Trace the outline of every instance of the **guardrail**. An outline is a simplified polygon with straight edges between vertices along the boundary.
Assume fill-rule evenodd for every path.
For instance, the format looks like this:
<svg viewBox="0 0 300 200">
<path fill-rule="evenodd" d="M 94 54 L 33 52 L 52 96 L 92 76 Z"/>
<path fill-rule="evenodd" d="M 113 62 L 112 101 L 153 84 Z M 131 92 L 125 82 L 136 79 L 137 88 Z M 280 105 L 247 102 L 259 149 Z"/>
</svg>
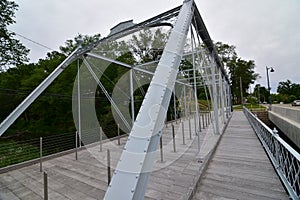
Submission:
<svg viewBox="0 0 300 200">
<path fill-rule="evenodd" d="M 280 138 L 276 129 L 272 130 L 267 126 L 265 124 L 246 108 L 244 106 L 243 110 L 251 125 L 264 147 L 270 159 L 280 178 L 287 190 L 287 191 L 292 199 L 300 199 L 300 154 L 296 151 L 288 144 L 284 140 Z"/>
</svg>

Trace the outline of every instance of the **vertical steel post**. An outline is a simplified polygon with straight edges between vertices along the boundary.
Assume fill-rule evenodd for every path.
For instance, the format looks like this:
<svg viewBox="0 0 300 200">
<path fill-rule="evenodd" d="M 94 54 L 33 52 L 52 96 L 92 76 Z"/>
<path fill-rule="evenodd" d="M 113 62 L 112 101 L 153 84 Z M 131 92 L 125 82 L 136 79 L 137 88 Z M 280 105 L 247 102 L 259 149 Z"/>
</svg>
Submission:
<svg viewBox="0 0 300 200">
<path fill-rule="evenodd" d="M 185 145 L 185 136 L 184 125 L 184 121 L 180 124 L 182 124 L 182 129 L 183 141 L 183 145 Z"/>
<path fill-rule="evenodd" d="M 172 123 L 172 132 L 173 144 L 173 148 L 174 152 L 176 152 L 176 148 L 175 135 L 174 125 Z"/>
<path fill-rule="evenodd" d="M 134 106 L 134 98 L 133 83 L 133 69 L 130 69 L 130 90 L 131 106 L 132 120 L 132 124 L 134 124 L 135 117 Z"/>
<path fill-rule="evenodd" d="M 203 129 L 205 129 L 205 122 L 204 118 L 205 116 L 205 112 L 202 112 L 202 119 Z"/>
<path fill-rule="evenodd" d="M 208 112 L 205 112 L 205 118 L 206 128 L 208 125 Z"/>
<path fill-rule="evenodd" d="M 108 183 L 109 186 L 111 179 L 111 166 L 110 155 L 110 151 L 111 150 L 107 149 L 107 169 Z"/>
<path fill-rule="evenodd" d="M 78 103 L 77 101 L 78 105 L 78 131 L 79 143 L 79 147 L 81 147 L 81 99 L 80 82 L 80 66 L 79 59 L 77 59 L 77 97 Z"/>
<path fill-rule="evenodd" d="M 277 138 L 278 136 L 278 131 L 276 129 L 275 127 L 272 131 L 274 135 L 273 134 L 275 146 L 275 159 L 277 163 L 277 167 L 280 166 L 279 153 L 279 147 Z"/>
<path fill-rule="evenodd" d="M 118 125 L 117 135 L 118 133 L 118 145 L 122 144 L 120 142 L 120 125 L 118 123 L 117 127 Z"/>
<path fill-rule="evenodd" d="M 43 157 L 42 153 L 43 149 L 42 151 L 42 146 L 43 140 L 42 142 L 42 137 L 40 137 L 40 172 L 42 172 L 43 171 L 42 166 L 42 155 Z"/>
<path fill-rule="evenodd" d="M 220 92 L 221 108 L 222 120 L 225 125 L 226 123 L 224 109 L 225 108 L 224 99 L 224 92 L 223 94 L 224 89 L 223 82 L 223 78 L 221 73 L 221 69 L 219 69 L 219 88 Z"/>
<path fill-rule="evenodd" d="M 160 137 L 160 152 L 161 158 L 161 162 L 163 162 L 163 147 L 162 134 Z"/>
<path fill-rule="evenodd" d="M 199 110 L 198 121 L 199 119 L 198 123 L 200 124 L 198 124 L 199 130 L 199 132 L 202 132 L 201 123 L 201 112 Z"/>
<path fill-rule="evenodd" d="M 187 116 L 187 109 L 186 96 L 186 87 L 184 84 L 184 105 L 185 115 L 185 119 Z"/>
<path fill-rule="evenodd" d="M 215 134 L 220 134 L 219 125 L 219 119 L 218 108 L 219 110 L 218 101 L 217 89 L 216 78 L 216 65 L 214 61 L 214 60 L 213 56 L 211 62 L 212 79 L 212 83 L 213 103 L 213 107 L 215 122 Z"/>
<path fill-rule="evenodd" d="M 175 88 L 176 88 L 174 85 L 173 98 L 173 100 L 174 104 L 173 102 L 174 110 L 174 118 L 176 125 L 177 123 L 177 116 L 176 103 L 176 102 Z"/>
<path fill-rule="evenodd" d="M 75 134 L 75 159 L 78 160 L 78 131 L 76 131 Z"/>
<path fill-rule="evenodd" d="M 195 133 L 196 137 L 198 135 L 197 130 L 196 116 L 196 115 L 195 113 L 194 120 Z"/>
<path fill-rule="evenodd" d="M 103 136 L 102 129 L 100 126 L 99 131 L 100 139 L 99 144 L 100 152 L 102 152 L 102 144 Z"/>
<path fill-rule="evenodd" d="M 48 177 L 46 172 L 45 171 L 43 175 L 44 185 L 44 200 L 48 200 Z"/>
<path fill-rule="evenodd" d="M 189 127 L 189 131 L 190 139 L 192 139 L 191 125 L 190 116 L 188 117 Z"/>
</svg>

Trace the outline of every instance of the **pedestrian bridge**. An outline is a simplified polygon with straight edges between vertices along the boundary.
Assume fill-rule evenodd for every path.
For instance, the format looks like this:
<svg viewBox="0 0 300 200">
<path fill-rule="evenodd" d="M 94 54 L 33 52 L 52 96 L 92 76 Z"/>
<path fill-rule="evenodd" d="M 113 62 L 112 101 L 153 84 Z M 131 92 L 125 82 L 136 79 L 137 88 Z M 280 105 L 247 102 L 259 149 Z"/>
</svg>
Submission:
<svg viewBox="0 0 300 200">
<path fill-rule="evenodd" d="M 256 199 L 299 199 L 299 154 L 290 147 L 277 135 L 246 109 L 242 112 L 231 112 L 231 99 L 230 82 L 225 69 L 217 53 L 198 9 L 193 0 L 185 0 L 182 5 L 138 24 L 129 21 L 123 22 L 114 27 L 107 37 L 86 46 L 82 45 L 82 41 L 78 41 L 78 47 L 0 124 L 0 137 L 39 96 L 72 62 L 77 61 L 78 71 L 74 84 L 72 101 L 74 121 L 77 131 L 73 137 L 52 136 L 24 142 L 19 148 L 11 150 L 1 147 L 3 159 L 12 152 L 9 158 L 13 158 L 20 152 L 31 158 L 36 158 L 36 153 L 41 158 L 2 168 L 0 178 L 0 199 L 161 199 L 210 199 L 219 198 Z M 111 106 L 111 113 L 118 128 L 116 138 L 106 138 L 95 108 L 95 97 L 100 94 L 108 100 Z M 105 73 L 112 69 L 119 79 L 114 83 Z M 143 99 L 141 105 L 137 105 L 135 93 L 139 89 Z M 68 144 L 66 151 L 55 153 L 50 152 Z M 206 99 L 205 107 L 200 107 L 199 95 Z M 120 130 L 126 133 L 124 137 L 120 137 Z M 147 91 L 143 90 L 148 84 Z M 267 157 L 260 143 L 269 157 Z M 49 155 L 45 156 L 45 149 Z M 27 149 L 31 153 L 26 155 Z"/>
<path fill-rule="evenodd" d="M 154 166 L 145 195 L 145 199 L 215 199 L 219 198 L 238 199 L 289 199 L 289 195 L 287 194 L 262 145 L 242 111 L 237 111 L 232 113 L 231 119 L 222 135 L 214 135 L 210 133 L 212 126 L 205 123 L 200 135 L 201 141 L 200 162 L 197 158 L 198 152 L 194 121 L 186 119 L 168 124 L 164 128 L 162 137 L 163 149 L 157 152 Z M 118 146 L 118 139 L 102 142 L 102 150 L 98 144 L 79 150 L 76 161 L 75 152 L 44 161 L 42 165 L 44 171 L 48 176 L 48 193 L 49 199 L 70 199 L 74 200 L 89 199 L 102 199 L 108 187 L 107 150 L 110 150 L 112 175 L 127 138 L 122 137 Z M 0 174 L 0 200 L 39 199 L 44 199 L 44 178 L 38 163 L 28 166 L 13 170 Z M 175 147 L 173 142 L 172 127 L 175 131 Z"/>
</svg>

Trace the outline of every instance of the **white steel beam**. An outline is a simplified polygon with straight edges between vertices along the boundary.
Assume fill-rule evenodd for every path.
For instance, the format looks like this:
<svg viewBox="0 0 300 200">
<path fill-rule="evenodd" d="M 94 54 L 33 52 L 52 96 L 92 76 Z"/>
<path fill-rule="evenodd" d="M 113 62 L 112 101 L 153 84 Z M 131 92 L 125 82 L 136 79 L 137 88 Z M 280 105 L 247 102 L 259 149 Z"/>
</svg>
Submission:
<svg viewBox="0 0 300 200">
<path fill-rule="evenodd" d="M 110 184 L 106 192 L 104 199 L 144 199 L 150 173 L 154 162 L 155 152 L 159 143 L 162 129 L 163 128 L 166 115 L 181 60 L 189 26 L 193 15 L 193 0 L 185 0 L 181 9 L 174 27 L 171 32 L 170 36 L 147 92 L 128 139 L 116 168 Z"/>
</svg>

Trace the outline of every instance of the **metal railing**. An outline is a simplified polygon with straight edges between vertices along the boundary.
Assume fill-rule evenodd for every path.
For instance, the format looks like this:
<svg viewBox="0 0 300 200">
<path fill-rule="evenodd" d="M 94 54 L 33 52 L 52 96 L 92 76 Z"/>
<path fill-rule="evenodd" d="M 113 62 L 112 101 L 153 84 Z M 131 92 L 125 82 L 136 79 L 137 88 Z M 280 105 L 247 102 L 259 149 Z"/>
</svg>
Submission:
<svg viewBox="0 0 300 200">
<path fill-rule="evenodd" d="M 300 154 L 296 151 L 288 144 L 284 140 L 280 138 L 276 129 L 272 130 L 267 126 L 256 116 L 252 113 L 246 108 L 244 106 L 243 110 L 251 125 L 264 147 L 273 165 L 277 172 L 287 191 L 292 199 L 300 199 Z"/>
<path fill-rule="evenodd" d="M 81 136 L 81 140 L 76 132 L 71 132 L 58 134 L 49 136 L 45 136 L 41 138 L 36 138 L 28 140 L 24 140 L 20 141 L 16 140 L 10 140 L 2 141 L 0 145 L 0 171 L 5 167 L 12 166 L 21 163 L 25 162 L 24 166 L 28 165 L 25 163 L 32 164 L 38 162 L 37 160 L 49 156 L 57 154 L 64 154 L 64 152 L 68 153 L 70 150 L 74 150 L 78 148 L 83 147 L 87 145 L 99 142 L 101 140 L 106 140 L 107 138 L 104 134 L 101 138 L 99 128 L 94 128 L 96 129 L 82 130 Z"/>
</svg>

